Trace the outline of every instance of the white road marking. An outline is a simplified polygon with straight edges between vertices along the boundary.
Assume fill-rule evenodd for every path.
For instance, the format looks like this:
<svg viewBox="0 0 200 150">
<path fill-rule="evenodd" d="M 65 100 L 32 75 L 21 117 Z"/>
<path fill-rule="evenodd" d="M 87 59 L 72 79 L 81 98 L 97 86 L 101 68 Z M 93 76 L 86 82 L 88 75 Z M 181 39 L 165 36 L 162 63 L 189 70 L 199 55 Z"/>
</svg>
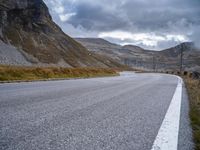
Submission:
<svg viewBox="0 0 200 150">
<path fill-rule="evenodd" d="M 178 84 L 171 102 L 167 112 L 160 128 L 157 136 L 152 147 L 152 150 L 177 150 L 178 144 L 179 125 L 180 121 L 181 99 L 182 101 L 182 80 L 179 76 L 178 78 Z"/>
</svg>

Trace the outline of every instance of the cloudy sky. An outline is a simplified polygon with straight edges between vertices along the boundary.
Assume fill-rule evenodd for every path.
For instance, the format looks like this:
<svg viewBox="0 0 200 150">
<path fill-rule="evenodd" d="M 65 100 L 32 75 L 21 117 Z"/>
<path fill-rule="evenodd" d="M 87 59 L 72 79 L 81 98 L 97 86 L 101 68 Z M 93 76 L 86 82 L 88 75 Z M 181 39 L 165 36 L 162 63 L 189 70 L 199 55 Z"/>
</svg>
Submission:
<svg viewBox="0 0 200 150">
<path fill-rule="evenodd" d="M 45 0 L 46 3 L 55 22 L 60 25 L 64 32 L 73 37 L 96 37 L 103 38 L 115 43 L 123 45 L 128 44 L 133 44 L 145 48 L 158 50 L 170 47 L 185 41 L 193 41 L 199 44 L 200 42 L 200 0 Z"/>
</svg>

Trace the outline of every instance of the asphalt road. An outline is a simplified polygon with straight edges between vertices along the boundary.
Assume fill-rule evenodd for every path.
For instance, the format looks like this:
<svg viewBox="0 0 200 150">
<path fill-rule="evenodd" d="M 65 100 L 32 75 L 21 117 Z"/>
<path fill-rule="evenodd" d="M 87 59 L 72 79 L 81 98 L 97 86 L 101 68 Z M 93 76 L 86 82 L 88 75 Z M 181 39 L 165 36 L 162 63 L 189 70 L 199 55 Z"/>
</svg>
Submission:
<svg viewBox="0 0 200 150">
<path fill-rule="evenodd" d="M 22 83 L 0 84 L 0 149 L 17 150 L 45 150 L 49 149 L 56 150 L 62 149 L 71 150 L 150 150 L 158 133 L 160 127 L 167 111 L 175 91 L 177 85 L 178 79 L 173 76 L 161 74 L 137 74 L 124 72 L 120 77 L 95 78 L 89 79 L 67 80 L 42 82 Z M 193 148 L 193 144 L 191 136 L 191 129 L 189 124 L 188 111 L 189 111 L 187 97 L 184 89 L 183 94 L 181 108 L 180 126 L 178 144 L 178 149 L 183 150 L 189 150 Z"/>
</svg>

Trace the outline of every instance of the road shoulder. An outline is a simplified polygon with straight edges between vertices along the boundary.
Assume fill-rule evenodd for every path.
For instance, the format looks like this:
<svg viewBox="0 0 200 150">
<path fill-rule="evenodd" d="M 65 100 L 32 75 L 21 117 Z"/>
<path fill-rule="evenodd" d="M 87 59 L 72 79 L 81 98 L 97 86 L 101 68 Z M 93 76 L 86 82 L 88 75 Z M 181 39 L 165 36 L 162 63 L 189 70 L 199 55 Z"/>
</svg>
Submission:
<svg viewBox="0 0 200 150">
<path fill-rule="evenodd" d="M 189 104 L 187 92 L 184 83 L 183 85 L 182 100 L 181 111 L 180 124 L 179 131 L 179 135 L 178 150 L 192 150 L 194 149 L 194 145 L 192 133 L 192 128 L 190 123 L 189 112 Z"/>
</svg>

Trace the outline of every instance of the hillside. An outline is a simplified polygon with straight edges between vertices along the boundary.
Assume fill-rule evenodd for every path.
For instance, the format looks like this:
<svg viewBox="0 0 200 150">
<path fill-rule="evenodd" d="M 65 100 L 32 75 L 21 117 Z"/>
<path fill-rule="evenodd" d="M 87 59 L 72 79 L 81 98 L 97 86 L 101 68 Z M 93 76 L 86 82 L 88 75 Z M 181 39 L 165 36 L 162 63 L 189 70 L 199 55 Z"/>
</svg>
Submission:
<svg viewBox="0 0 200 150">
<path fill-rule="evenodd" d="M 191 51 L 195 50 L 195 47 L 193 43 L 189 42 L 184 42 L 186 43 L 183 43 L 174 47 L 167 49 L 161 51 L 162 54 L 168 57 L 178 57 L 180 54 L 182 49 L 184 52 L 184 53 L 189 52 L 193 52 Z"/>
<path fill-rule="evenodd" d="M 76 40 L 82 44 L 86 47 L 87 47 L 88 50 L 95 53 L 103 55 L 106 55 L 110 57 L 119 61 L 120 60 L 119 56 L 121 52 L 120 53 L 121 48 L 122 47 L 116 44 L 111 43 L 103 39 L 97 38 L 78 38 L 74 39 Z"/>
<path fill-rule="evenodd" d="M 139 47 L 132 45 L 121 46 L 116 44 L 114 44 L 104 40 L 105 39 L 85 38 L 86 39 L 80 38 L 76 38 L 76 40 L 86 47 L 86 48 L 92 52 L 99 54 L 102 54 L 110 57 L 114 59 L 120 63 L 133 67 L 135 67 L 139 69 L 151 69 L 152 67 L 152 53 L 153 55 L 154 51 L 147 51 Z"/>
<path fill-rule="evenodd" d="M 76 40 L 82 44 L 89 49 L 89 50 L 98 54 L 103 54 L 113 58 L 123 64 L 125 64 L 132 67 L 136 67 L 136 68 L 149 70 L 156 69 L 161 71 L 164 70 L 178 70 L 180 65 L 180 55 L 182 49 L 183 51 L 183 66 L 185 70 L 191 71 L 196 70 L 200 70 L 200 50 L 196 49 L 193 43 L 187 42 L 165 50 L 158 51 L 146 50 L 134 45 L 128 45 L 122 46 L 111 43 L 102 39 L 95 39 L 89 38 L 83 39 L 77 38 Z M 98 41 L 99 42 L 94 42 L 94 41 Z"/>
<path fill-rule="evenodd" d="M 162 59 L 164 56 L 164 63 L 169 64 L 174 67 L 178 65 L 179 68 L 180 60 L 181 51 L 183 51 L 183 67 L 185 70 L 192 71 L 200 71 L 200 49 L 195 47 L 194 43 L 190 42 L 184 42 L 186 43 L 182 43 L 174 47 L 164 50 L 160 51 L 159 54 L 161 57 Z"/>
<path fill-rule="evenodd" d="M 121 67 L 122 65 L 112 60 L 112 59 L 89 52 L 86 48 L 64 33 L 53 21 L 50 15 L 47 7 L 45 3 L 41 0 L 1 0 L 0 5 L 0 64 L 23 65 L 55 66 L 72 67 Z"/>
</svg>

